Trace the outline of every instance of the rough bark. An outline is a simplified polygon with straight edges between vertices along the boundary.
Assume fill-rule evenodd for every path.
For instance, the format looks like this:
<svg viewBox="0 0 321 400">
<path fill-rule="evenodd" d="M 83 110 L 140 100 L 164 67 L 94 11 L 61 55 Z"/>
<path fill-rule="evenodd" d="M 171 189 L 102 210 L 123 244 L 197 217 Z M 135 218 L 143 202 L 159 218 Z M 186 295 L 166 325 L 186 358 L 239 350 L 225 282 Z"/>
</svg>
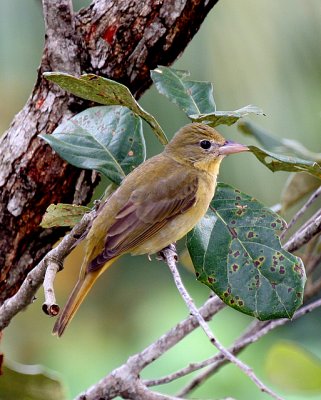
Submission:
<svg viewBox="0 0 321 400">
<path fill-rule="evenodd" d="M 33 91 L 25 106 L 15 118 L 0 143 L 0 304 L 17 291 L 27 274 L 51 247 L 62 233 L 61 230 L 42 229 L 38 227 L 42 216 L 49 204 L 60 202 L 83 204 L 89 200 L 98 179 L 96 174 L 74 168 L 64 162 L 37 136 L 41 133 L 51 133 L 59 123 L 86 108 L 86 103 L 65 93 L 42 78 L 42 72 L 47 71 L 58 70 L 78 75 L 84 72 L 93 72 L 119 81 L 127 85 L 138 98 L 150 85 L 149 71 L 159 65 L 169 65 L 177 58 L 197 31 L 207 14 L 218 0 L 146 0 L 142 2 L 138 0 L 120 0 L 116 1 L 96 0 L 89 7 L 73 14 L 71 0 L 43 0 L 44 15 L 46 30 L 45 45 L 36 83 Z"/>
</svg>

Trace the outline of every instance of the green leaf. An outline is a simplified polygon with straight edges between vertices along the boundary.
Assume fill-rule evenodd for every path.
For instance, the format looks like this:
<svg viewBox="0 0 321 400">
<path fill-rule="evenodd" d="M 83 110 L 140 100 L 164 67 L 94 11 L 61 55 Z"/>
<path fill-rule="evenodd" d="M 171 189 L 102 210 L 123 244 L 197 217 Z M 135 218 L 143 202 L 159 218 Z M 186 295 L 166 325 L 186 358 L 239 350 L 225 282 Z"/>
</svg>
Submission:
<svg viewBox="0 0 321 400">
<path fill-rule="evenodd" d="M 85 213 L 90 211 L 90 208 L 83 206 L 69 204 L 59 203 L 56 205 L 52 204 L 47 208 L 46 212 L 41 221 L 40 226 L 43 228 L 50 228 L 60 226 L 68 226 L 72 227 L 76 225 L 81 219 Z"/>
<path fill-rule="evenodd" d="M 161 66 L 160 66 L 151 72 L 152 79 L 158 91 L 167 97 L 170 101 L 179 106 L 193 122 L 203 122 L 213 127 L 222 124 L 229 125 L 233 124 L 246 115 L 253 113 L 263 115 L 263 111 L 257 107 L 250 105 L 234 111 L 217 111 L 213 96 L 213 85 L 209 82 L 194 81 L 187 78 L 191 75 L 188 71 L 183 71 Z"/>
<path fill-rule="evenodd" d="M 88 109 L 78 114 L 56 128 L 52 135 L 39 135 L 63 158 L 71 164 L 77 167 L 87 169 L 93 169 L 99 171 L 113 182 L 119 184 L 123 178 L 137 166 L 145 160 L 146 152 L 144 139 L 142 129 L 142 120 L 125 107 L 117 106 L 103 107 L 101 106 Z"/>
<path fill-rule="evenodd" d="M 228 305 L 242 312 L 256 317 L 262 320 L 284 317 L 290 318 L 296 310 L 302 303 L 305 274 L 301 259 L 282 249 L 276 231 L 284 229 L 285 223 L 279 216 L 253 198 L 225 184 L 220 183 L 217 188 L 215 196 L 211 203 L 211 208 L 197 226 L 188 234 L 187 245 L 195 268 L 197 279 L 208 286 Z"/>
<path fill-rule="evenodd" d="M 312 152 L 306 148 L 303 144 L 297 141 L 285 138 L 281 139 L 277 138 L 264 129 L 251 122 L 247 121 L 243 121 L 238 124 L 238 128 L 242 131 L 243 134 L 254 137 L 266 150 L 277 153 L 283 153 L 295 155 L 306 158 L 310 160 L 317 161 L 321 161 L 321 154 Z"/>
<path fill-rule="evenodd" d="M 284 390 L 288 390 L 294 392 L 301 391 L 306 393 L 313 392 L 321 393 L 321 382 L 320 378 L 321 374 L 321 360 L 298 344 L 285 341 L 283 341 L 273 345 L 269 350 L 266 357 L 265 369 L 272 383 Z"/>
<path fill-rule="evenodd" d="M 320 179 L 321 179 L 321 167 L 318 163 L 313 161 L 305 160 L 295 157 L 277 154 L 259 148 L 255 146 L 248 146 L 251 152 L 266 166 L 273 172 L 278 171 L 301 172 L 306 172 Z"/>
<path fill-rule="evenodd" d="M 205 114 L 214 112 L 216 108 L 213 96 L 213 88 L 211 82 L 202 82 L 190 80 L 188 78 L 190 74 L 188 71 L 183 71 L 161 66 L 151 72 L 151 77 L 158 91 L 169 99 L 173 103 L 177 105 L 189 116 L 195 114 Z"/>
<path fill-rule="evenodd" d="M 137 102 L 127 87 L 115 81 L 92 74 L 86 74 L 79 77 L 80 78 L 61 72 L 44 72 L 44 77 L 50 81 L 54 82 L 62 88 L 77 96 L 87 100 L 93 101 L 99 104 L 108 105 L 118 105 L 127 107 L 134 113 L 144 119 L 152 128 L 159 141 L 163 144 L 167 144 L 168 141 L 165 134 L 155 118 L 144 110 L 142 108 Z"/>
<path fill-rule="evenodd" d="M 0 377 L 0 396 L 1 400 L 62 400 L 67 399 L 62 385 L 52 372 L 50 373 L 37 365 L 23 365 L 15 363 L 4 367 L 3 376 Z"/>
<path fill-rule="evenodd" d="M 213 127 L 220 125 L 227 125 L 229 126 L 237 122 L 241 118 L 249 114 L 264 115 L 262 110 L 256 106 L 252 105 L 249 105 L 234 111 L 216 111 L 208 114 L 192 115 L 188 116 L 195 122 L 202 122 Z"/>
</svg>

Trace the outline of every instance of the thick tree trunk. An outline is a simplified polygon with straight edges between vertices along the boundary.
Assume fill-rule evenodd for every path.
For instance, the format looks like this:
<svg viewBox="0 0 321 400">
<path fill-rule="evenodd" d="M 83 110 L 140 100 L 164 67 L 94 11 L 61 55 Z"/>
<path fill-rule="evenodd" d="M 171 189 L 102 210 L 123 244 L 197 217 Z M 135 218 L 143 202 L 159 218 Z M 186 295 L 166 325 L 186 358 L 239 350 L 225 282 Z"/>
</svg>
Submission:
<svg viewBox="0 0 321 400">
<path fill-rule="evenodd" d="M 48 204 L 60 202 L 83 204 L 88 201 L 98 180 L 97 174 L 74 168 L 64 162 L 37 136 L 41 133 L 51 133 L 59 123 L 86 108 L 86 103 L 62 91 L 42 78 L 42 72 L 57 70 L 79 75 L 83 72 L 93 72 L 119 81 L 127 85 L 137 98 L 151 85 L 149 71 L 159 65 L 169 65 L 177 58 L 197 31 L 207 14 L 218 0 L 146 0 L 142 2 L 138 0 L 96 0 L 87 8 L 73 14 L 71 0 L 43 0 L 44 15 L 46 27 L 46 41 L 37 81 L 34 90 L 22 111 L 17 115 L 0 143 L 0 304 L 17 291 L 26 275 L 51 247 L 62 233 L 62 230 L 40 229 L 39 224 Z"/>
</svg>

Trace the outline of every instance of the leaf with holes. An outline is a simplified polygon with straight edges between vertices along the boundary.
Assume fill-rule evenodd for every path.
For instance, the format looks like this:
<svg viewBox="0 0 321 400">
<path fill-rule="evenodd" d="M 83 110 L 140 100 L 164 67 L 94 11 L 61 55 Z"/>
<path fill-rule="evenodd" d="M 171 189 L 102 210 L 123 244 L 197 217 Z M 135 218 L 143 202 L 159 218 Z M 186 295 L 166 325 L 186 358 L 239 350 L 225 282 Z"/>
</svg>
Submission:
<svg viewBox="0 0 321 400">
<path fill-rule="evenodd" d="M 220 183 L 217 188 L 216 194 L 206 215 L 194 229 L 188 234 L 187 245 L 195 268 L 197 279 L 208 286 L 228 305 L 242 312 L 256 317 L 261 320 L 285 317 L 290 318 L 298 307 L 302 304 L 305 275 L 304 267 L 301 260 L 282 248 L 276 231 L 284 229 L 285 223 L 279 216 L 253 198 L 225 184 Z"/>
<path fill-rule="evenodd" d="M 142 120 L 125 107 L 117 106 L 103 107 L 102 106 L 88 109 L 80 113 L 64 123 L 58 126 L 51 135 L 40 135 L 59 155 L 71 164 L 77 167 L 87 169 L 92 169 L 100 172 L 116 184 L 120 184 L 121 180 L 137 166 L 145 160 L 146 152 L 144 139 L 142 129 Z"/>
<path fill-rule="evenodd" d="M 172 102 L 177 105 L 189 116 L 195 114 L 205 114 L 214 112 L 216 108 L 213 96 L 213 88 L 211 82 L 201 82 L 188 79 L 189 75 L 189 72 L 161 66 L 151 72 L 152 79 L 158 91 L 165 96 Z"/>
<path fill-rule="evenodd" d="M 83 206 L 76 205 L 72 204 L 67 204 L 60 203 L 56 204 L 52 204 L 47 208 L 46 212 L 41 221 L 40 226 L 43 228 L 50 228 L 60 226 L 68 226 L 72 227 L 76 225 L 81 219 L 85 213 L 90 211 L 90 208 Z"/>
<path fill-rule="evenodd" d="M 320 179 L 321 179 L 321 166 L 317 162 L 311 161 L 289 156 L 277 154 L 261 149 L 255 146 L 248 146 L 250 150 L 256 157 L 261 162 L 268 168 L 273 172 L 278 171 L 301 172 L 306 172 Z"/>
<path fill-rule="evenodd" d="M 166 144 L 168 141 L 165 134 L 155 118 L 144 110 L 142 108 L 137 102 L 127 87 L 115 81 L 92 74 L 86 74 L 79 77 L 80 78 L 61 72 L 45 72 L 44 77 L 48 80 L 54 82 L 62 88 L 77 96 L 87 100 L 93 101 L 99 104 L 108 105 L 118 105 L 127 107 L 134 113 L 144 119 L 152 128 L 155 134 L 162 144 Z"/>
<path fill-rule="evenodd" d="M 213 127 L 220 125 L 227 125 L 229 126 L 235 123 L 241 118 L 250 114 L 264 115 L 263 111 L 258 107 L 253 105 L 249 105 L 234 111 L 216 111 L 208 114 L 192 115 L 189 116 L 193 122 L 202 122 Z"/>
</svg>

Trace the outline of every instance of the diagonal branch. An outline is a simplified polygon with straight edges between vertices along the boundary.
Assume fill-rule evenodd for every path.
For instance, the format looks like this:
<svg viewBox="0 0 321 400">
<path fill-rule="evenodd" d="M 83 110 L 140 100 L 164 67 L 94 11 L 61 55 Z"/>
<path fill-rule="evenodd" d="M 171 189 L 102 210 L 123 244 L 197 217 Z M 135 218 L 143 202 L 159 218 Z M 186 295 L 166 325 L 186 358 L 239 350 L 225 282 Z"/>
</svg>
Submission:
<svg viewBox="0 0 321 400">
<path fill-rule="evenodd" d="M 233 354 L 239 354 L 244 348 L 257 341 L 271 331 L 280 326 L 290 323 L 294 320 L 299 318 L 307 314 L 320 307 L 321 307 L 321 299 L 319 299 L 303 307 L 295 313 L 292 320 L 286 319 L 279 319 L 267 322 L 255 321 L 252 327 L 238 339 L 235 342 L 229 349 Z M 220 353 L 212 358 L 199 363 L 196 363 L 192 371 L 192 367 L 188 373 L 204 367 L 210 364 L 210 367 L 191 380 L 191 382 L 179 392 L 178 396 L 184 396 L 194 390 L 202 384 L 218 370 L 218 369 L 228 362 L 222 357 Z M 146 386 L 150 386 L 162 383 L 160 379 L 153 381 L 145 381 Z M 182 377 L 186 371 L 181 370 L 175 373 Z M 171 379 L 175 375 L 162 378 L 162 380 L 166 380 Z"/>
<path fill-rule="evenodd" d="M 290 229 L 297 221 L 318 198 L 321 194 L 321 185 L 310 197 L 307 201 L 300 209 L 292 218 L 290 222 L 289 222 L 286 230 L 284 230 L 280 236 L 281 241 L 286 235 Z"/>
<path fill-rule="evenodd" d="M 294 234 L 288 241 L 284 246 L 285 250 L 292 252 L 298 249 L 310 241 L 310 240 L 321 232 L 321 212 L 319 209 L 298 231 L 294 233 Z"/>
<path fill-rule="evenodd" d="M 181 278 L 176 265 L 178 259 L 175 245 L 171 245 L 162 250 L 161 253 L 169 267 L 174 279 L 175 284 L 192 315 L 195 317 L 199 325 L 203 330 L 210 341 L 220 352 L 226 360 L 234 364 L 251 379 L 260 390 L 266 393 L 275 399 L 282 400 L 279 396 L 270 389 L 259 379 L 251 368 L 236 357 L 235 357 L 233 353 L 226 349 L 224 347 L 216 338 L 202 316 L 199 312 L 184 285 Z"/>
<path fill-rule="evenodd" d="M 199 326 L 195 317 L 191 316 L 181 322 L 141 352 L 130 357 L 125 364 L 113 371 L 104 378 L 76 398 L 78 400 L 93 400 L 98 398 L 105 399 L 111 399 L 122 394 L 128 392 L 130 383 L 134 380 L 137 380 L 141 371 L 147 366 L 156 360 L 190 333 Z M 224 304 L 216 296 L 209 299 L 199 310 L 204 319 L 209 320 L 215 314 L 223 308 Z"/>
</svg>

